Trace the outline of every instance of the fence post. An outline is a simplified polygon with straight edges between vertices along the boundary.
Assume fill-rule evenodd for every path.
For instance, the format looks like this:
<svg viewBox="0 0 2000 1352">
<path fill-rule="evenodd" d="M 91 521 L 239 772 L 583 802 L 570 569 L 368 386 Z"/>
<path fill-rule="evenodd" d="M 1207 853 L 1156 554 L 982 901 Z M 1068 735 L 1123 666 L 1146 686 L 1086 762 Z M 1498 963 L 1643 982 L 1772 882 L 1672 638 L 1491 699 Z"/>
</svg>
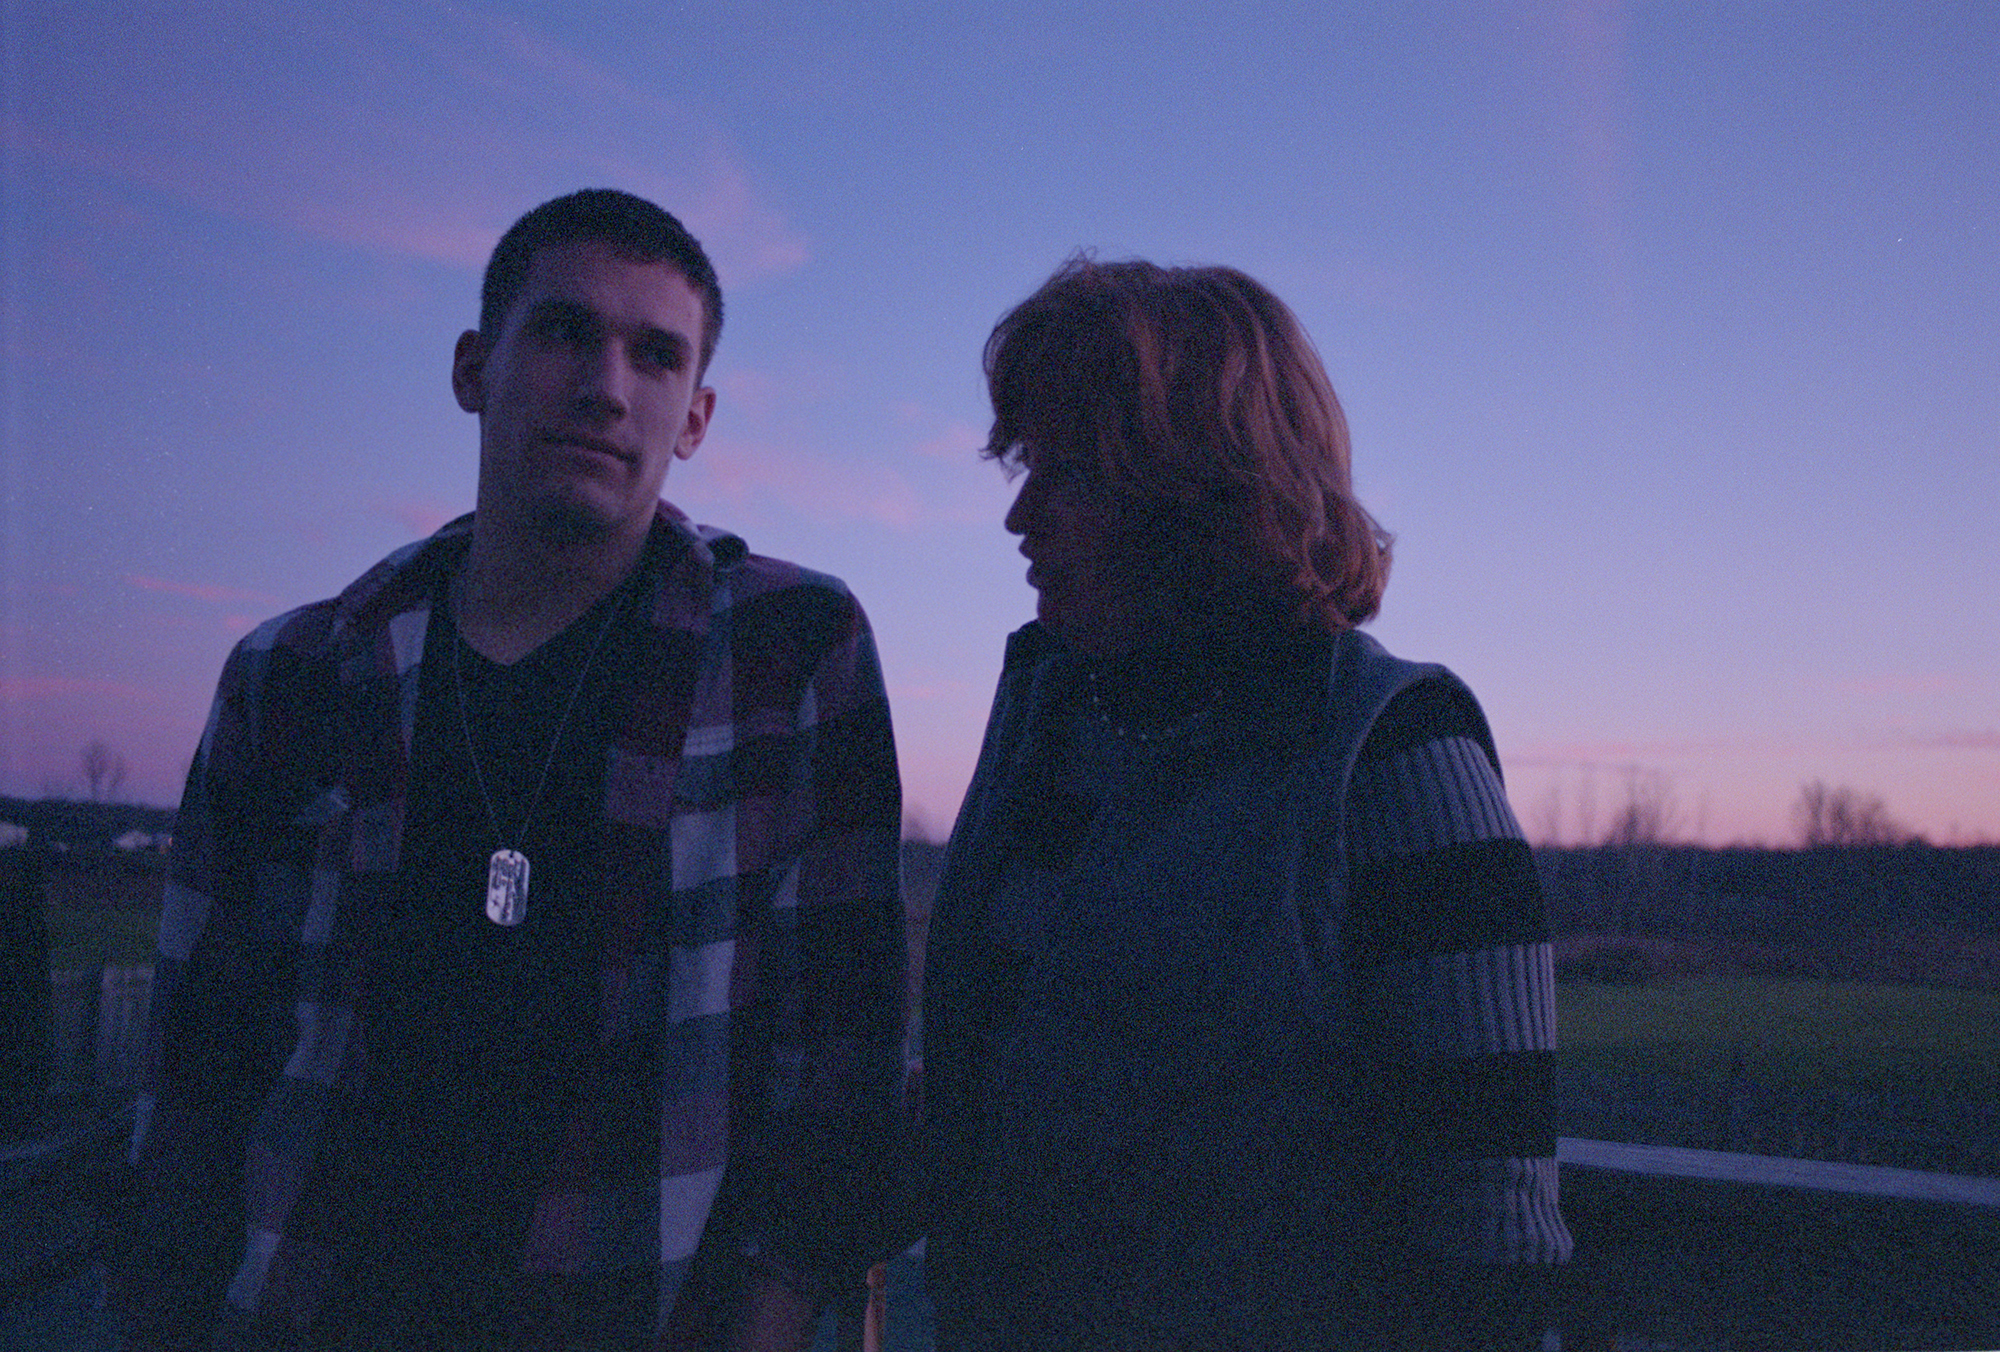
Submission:
<svg viewBox="0 0 2000 1352">
<path fill-rule="evenodd" d="M 100 1097 L 124 1097 L 137 1088 L 143 1061 L 153 970 L 149 965 L 105 968 L 102 973 L 99 996 L 99 1013 L 94 1050 L 96 1088 Z"/>
<path fill-rule="evenodd" d="M 64 1096 L 89 1095 L 95 1088 L 97 1047 L 103 988 L 103 963 L 51 974 L 45 980 L 51 989 L 52 1023 L 53 1091 Z"/>
<path fill-rule="evenodd" d="M 0 1138 L 32 1135 L 46 1108 L 52 1077 L 52 992 L 48 977 L 49 941 L 45 911 L 44 858 L 41 849 L 23 843 L 0 848 Z"/>
</svg>

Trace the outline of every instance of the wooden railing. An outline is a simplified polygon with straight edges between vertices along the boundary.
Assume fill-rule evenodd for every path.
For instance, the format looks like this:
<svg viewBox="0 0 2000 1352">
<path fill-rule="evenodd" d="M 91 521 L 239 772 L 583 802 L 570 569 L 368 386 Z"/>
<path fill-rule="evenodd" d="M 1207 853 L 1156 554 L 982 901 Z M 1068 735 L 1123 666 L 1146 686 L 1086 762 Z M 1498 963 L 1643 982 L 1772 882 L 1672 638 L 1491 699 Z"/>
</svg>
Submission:
<svg viewBox="0 0 2000 1352">
<path fill-rule="evenodd" d="M 2000 1177 L 1969 1176 L 1887 1167 L 1673 1147 L 1563 1138 L 1557 1142 L 1558 1163 L 1650 1176 L 1792 1188 L 1912 1201 L 1935 1202 L 2000 1209 Z"/>
</svg>

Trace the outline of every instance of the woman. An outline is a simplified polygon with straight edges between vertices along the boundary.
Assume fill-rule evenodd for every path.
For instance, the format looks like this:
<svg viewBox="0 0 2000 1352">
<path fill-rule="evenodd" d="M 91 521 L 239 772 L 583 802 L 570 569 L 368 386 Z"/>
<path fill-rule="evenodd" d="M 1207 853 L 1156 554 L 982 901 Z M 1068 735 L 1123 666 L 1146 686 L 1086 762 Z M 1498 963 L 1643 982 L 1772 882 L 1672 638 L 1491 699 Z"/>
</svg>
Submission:
<svg viewBox="0 0 2000 1352">
<path fill-rule="evenodd" d="M 1389 539 L 1352 496 L 1345 419 L 1310 343 L 1284 304 L 1241 272 L 1074 259 L 995 327 L 984 356 L 995 418 L 986 455 L 1026 475 L 1006 522 L 1029 561 L 1039 618 L 1012 636 L 975 778 L 956 826 L 931 928 L 925 1046 L 934 1196 L 926 1274 L 946 1348 L 1540 1346 L 1550 1274 L 1572 1249 L 1557 1207 L 1550 1083 L 1554 992 L 1542 903 L 1529 853 L 1506 802 L 1490 734 L 1473 696 L 1443 668 L 1399 662 L 1354 628 L 1375 614 L 1389 567 Z"/>
</svg>

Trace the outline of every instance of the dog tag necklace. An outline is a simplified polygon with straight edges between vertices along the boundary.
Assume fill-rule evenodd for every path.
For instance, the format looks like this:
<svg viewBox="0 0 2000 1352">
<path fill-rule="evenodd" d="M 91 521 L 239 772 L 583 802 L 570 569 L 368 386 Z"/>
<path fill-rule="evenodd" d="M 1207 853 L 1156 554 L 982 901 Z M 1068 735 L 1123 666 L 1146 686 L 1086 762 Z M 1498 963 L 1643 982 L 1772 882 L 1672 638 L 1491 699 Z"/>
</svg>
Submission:
<svg viewBox="0 0 2000 1352">
<path fill-rule="evenodd" d="M 623 593 L 613 600 L 561 714 L 513 845 L 506 844 L 483 776 L 477 747 L 471 732 L 464 681 L 462 649 L 470 644 L 454 627 L 453 674 L 463 737 L 492 835 L 501 844 L 490 854 L 485 891 L 485 913 L 491 922 L 506 927 L 518 926 L 525 918 L 530 878 L 530 861 L 522 849 L 568 723 L 598 655 L 624 603 Z"/>
</svg>

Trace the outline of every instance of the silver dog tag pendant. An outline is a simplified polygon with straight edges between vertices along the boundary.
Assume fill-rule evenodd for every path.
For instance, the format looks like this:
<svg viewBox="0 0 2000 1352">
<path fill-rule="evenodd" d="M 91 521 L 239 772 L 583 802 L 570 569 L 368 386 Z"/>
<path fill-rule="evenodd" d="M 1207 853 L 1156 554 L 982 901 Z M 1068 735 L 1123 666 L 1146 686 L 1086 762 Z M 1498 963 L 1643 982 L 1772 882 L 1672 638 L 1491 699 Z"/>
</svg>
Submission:
<svg viewBox="0 0 2000 1352">
<path fill-rule="evenodd" d="M 527 857 L 515 850 L 502 848 L 490 856 L 485 903 L 486 916 L 494 923 L 508 927 L 517 926 L 524 919 L 528 891 L 530 866 Z"/>
</svg>

